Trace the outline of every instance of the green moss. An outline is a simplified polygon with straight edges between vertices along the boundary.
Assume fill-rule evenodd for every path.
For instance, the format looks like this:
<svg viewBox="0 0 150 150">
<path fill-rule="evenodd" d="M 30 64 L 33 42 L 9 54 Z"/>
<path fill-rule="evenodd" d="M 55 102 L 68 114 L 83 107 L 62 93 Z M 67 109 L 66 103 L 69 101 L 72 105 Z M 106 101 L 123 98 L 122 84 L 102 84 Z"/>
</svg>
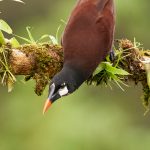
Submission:
<svg viewBox="0 0 150 150">
<path fill-rule="evenodd" d="M 6 85 L 8 88 L 8 92 L 11 92 L 13 88 L 13 86 L 16 80 L 15 76 L 12 74 L 10 64 L 8 62 L 9 56 L 11 52 L 11 44 L 7 43 L 6 44 L 1 46 L 0 49 L 0 77 L 1 83 L 2 85 Z"/>
<path fill-rule="evenodd" d="M 31 79 L 33 79 L 37 82 L 36 83 L 35 91 L 37 95 L 41 95 L 46 86 L 49 82 L 52 77 L 58 72 L 61 70 L 63 61 L 62 56 L 63 55 L 62 48 L 58 45 L 40 44 L 35 45 L 31 45 L 27 44 L 29 45 L 24 45 L 19 48 L 22 51 L 28 56 L 32 56 L 34 59 L 36 63 L 35 66 L 32 71 L 31 75 L 25 77 L 26 82 L 27 81 Z"/>
<path fill-rule="evenodd" d="M 150 101 L 150 91 L 147 80 L 147 76 L 144 65 L 141 61 L 143 58 L 143 56 L 150 56 L 150 50 L 142 50 L 144 49 L 139 46 L 142 46 L 138 43 L 134 41 L 134 45 L 131 41 L 127 40 L 121 40 L 118 48 L 123 50 L 122 57 L 123 59 L 120 61 L 119 66 L 123 68 L 131 74 L 131 76 L 128 76 L 128 80 L 134 81 L 136 85 L 140 83 L 143 87 L 143 97 L 142 95 L 143 104 L 146 110 L 145 114 L 149 111 Z"/>
<path fill-rule="evenodd" d="M 149 111 L 149 107 L 150 95 L 150 90 L 149 86 L 146 85 L 148 84 L 143 84 L 143 94 L 144 92 L 143 98 L 144 102 L 143 100 L 143 104 L 147 111 L 148 109 Z"/>
<path fill-rule="evenodd" d="M 89 86 L 90 84 L 99 85 L 105 84 L 106 85 L 110 85 L 110 81 L 114 81 L 116 84 L 116 78 L 119 82 L 118 78 L 119 79 L 124 82 L 128 81 L 132 81 L 136 84 L 142 84 L 143 88 L 143 99 L 142 97 L 144 107 L 146 108 L 146 112 L 150 111 L 149 110 L 150 100 L 150 90 L 147 81 L 147 75 L 145 70 L 144 65 L 141 61 L 143 58 L 143 56 L 150 56 L 150 50 L 142 50 L 144 49 L 139 46 L 141 46 L 140 43 L 136 42 L 137 41 L 131 42 L 132 41 L 125 39 L 121 39 L 123 40 L 117 40 L 117 42 L 115 44 L 115 60 L 111 61 L 110 60 L 106 58 L 106 63 L 108 62 L 113 66 L 120 69 L 120 68 L 128 72 L 129 74 L 130 75 L 114 74 L 112 75 L 113 72 L 108 71 L 104 68 L 105 69 L 100 68 L 100 71 L 90 77 L 87 82 Z M 118 86 L 122 89 L 122 87 Z"/>
</svg>

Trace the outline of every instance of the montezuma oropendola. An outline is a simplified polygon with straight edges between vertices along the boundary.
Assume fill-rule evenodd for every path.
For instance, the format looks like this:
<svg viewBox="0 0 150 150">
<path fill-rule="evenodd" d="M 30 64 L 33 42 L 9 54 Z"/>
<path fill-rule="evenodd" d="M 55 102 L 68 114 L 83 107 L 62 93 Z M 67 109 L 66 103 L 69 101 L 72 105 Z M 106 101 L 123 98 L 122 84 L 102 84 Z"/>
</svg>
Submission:
<svg viewBox="0 0 150 150">
<path fill-rule="evenodd" d="M 52 103 L 63 96 L 67 95 L 74 92 L 75 90 L 79 88 L 82 83 L 89 78 L 89 77 L 94 71 L 100 62 L 104 60 L 106 56 L 110 51 L 112 47 L 113 38 L 114 38 L 115 19 L 114 4 L 114 0 L 78 0 L 76 5 L 71 14 L 63 34 L 62 41 L 63 50 L 64 54 L 64 62 L 62 70 L 52 78 L 49 88 L 49 95 L 44 107 L 43 112 L 44 113 Z"/>
</svg>

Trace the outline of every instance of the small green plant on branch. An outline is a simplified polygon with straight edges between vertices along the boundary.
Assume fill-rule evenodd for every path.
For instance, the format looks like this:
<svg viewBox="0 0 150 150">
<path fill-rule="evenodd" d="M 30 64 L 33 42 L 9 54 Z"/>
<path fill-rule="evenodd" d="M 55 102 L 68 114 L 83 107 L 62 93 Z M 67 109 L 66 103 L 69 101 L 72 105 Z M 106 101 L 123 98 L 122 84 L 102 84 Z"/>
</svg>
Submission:
<svg viewBox="0 0 150 150">
<path fill-rule="evenodd" d="M 9 93 L 12 89 L 13 85 L 16 81 L 16 75 L 24 75 L 26 81 L 32 79 L 36 81 L 35 92 L 37 95 L 41 95 L 43 91 L 51 79 L 55 74 L 61 70 L 63 63 L 63 48 L 58 44 L 57 35 L 55 37 L 51 35 L 42 35 L 37 41 L 33 36 L 30 31 L 30 27 L 26 27 L 27 33 L 29 38 L 22 37 L 14 34 L 12 30 L 8 24 L 4 21 L 0 19 L 0 79 L 2 85 L 7 85 Z M 116 40 L 114 45 L 115 56 L 115 60 L 111 61 L 108 56 L 105 61 L 101 62 L 93 74 L 86 82 L 89 85 L 94 85 L 98 86 L 103 84 L 111 87 L 111 83 L 114 83 L 118 86 L 123 90 L 123 86 L 128 86 L 128 81 L 132 81 L 136 84 L 140 83 L 143 87 L 143 103 L 146 110 L 146 114 L 149 110 L 150 92 L 150 50 L 145 50 L 142 48 L 140 43 L 135 40 L 135 38 L 133 42 L 127 39 L 123 39 L 119 40 Z M 12 35 L 12 39 L 6 39 L 3 33 L 5 32 Z M 18 40 L 24 40 L 25 44 L 20 45 Z"/>
</svg>

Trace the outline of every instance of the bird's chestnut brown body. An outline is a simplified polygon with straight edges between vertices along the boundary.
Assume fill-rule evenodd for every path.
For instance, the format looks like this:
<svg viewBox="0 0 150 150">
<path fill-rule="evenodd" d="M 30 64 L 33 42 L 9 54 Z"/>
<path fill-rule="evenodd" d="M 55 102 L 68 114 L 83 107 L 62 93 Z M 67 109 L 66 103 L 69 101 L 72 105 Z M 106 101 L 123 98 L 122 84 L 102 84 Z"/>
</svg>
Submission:
<svg viewBox="0 0 150 150">
<path fill-rule="evenodd" d="M 57 74 L 53 78 L 50 85 L 48 99 L 45 105 L 43 113 L 45 112 L 52 102 L 64 96 L 74 92 L 93 72 L 101 61 L 105 59 L 106 56 L 112 48 L 112 44 L 114 35 L 115 19 L 114 8 L 114 4 L 113 0 L 78 0 L 76 5 L 72 12 L 68 21 L 62 37 L 62 44 L 64 52 L 64 64 L 62 70 Z"/>
<path fill-rule="evenodd" d="M 114 9 L 114 5 L 113 0 L 79 0 L 76 5 L 71 14 L 64 32 L 62 40 L 62 44 L 64 49 L 64 65 L 69 65 L 79 70 L 88 78 L 96 68 L 99 63 L 103 60 L 111 49 L 112 48 L 112 44 L 114 32 L 115 20 Z"/>
</svg>

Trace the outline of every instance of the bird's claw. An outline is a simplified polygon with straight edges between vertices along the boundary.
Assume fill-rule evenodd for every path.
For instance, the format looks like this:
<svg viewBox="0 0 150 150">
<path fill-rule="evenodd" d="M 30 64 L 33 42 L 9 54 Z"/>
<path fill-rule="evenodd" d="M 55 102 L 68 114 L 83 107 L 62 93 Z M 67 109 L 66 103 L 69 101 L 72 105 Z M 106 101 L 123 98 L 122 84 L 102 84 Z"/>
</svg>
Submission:
<svg viewBox="0 0 150 150">
<path fill-rule="evenodd" d="M 109 58 L 111 62 L 112 60 L 112 63 L 115 59 L 115 55 L 114 50 L 111 50 L 109 54 Z"/>
</svg>

